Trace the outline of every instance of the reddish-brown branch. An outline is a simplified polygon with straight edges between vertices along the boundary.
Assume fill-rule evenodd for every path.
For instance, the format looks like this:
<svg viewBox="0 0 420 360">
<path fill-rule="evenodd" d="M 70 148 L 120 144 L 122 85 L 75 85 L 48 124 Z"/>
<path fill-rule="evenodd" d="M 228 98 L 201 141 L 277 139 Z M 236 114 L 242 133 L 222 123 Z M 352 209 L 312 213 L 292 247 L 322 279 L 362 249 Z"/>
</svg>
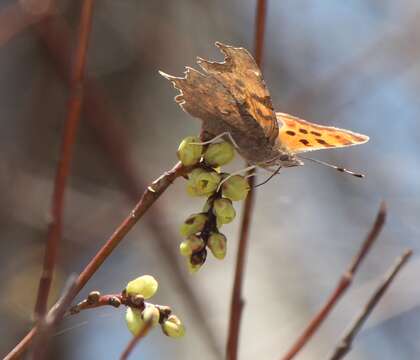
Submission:
<svg viewBox="0 0 420 360">
<path fill-rule="evenodd" d="M 81 290 L 112 252 L 120 243 L 126 235 L 144 214 L 163 193 L 177 177 L 183 176 L 192 169 L 183 167 L 181 163 L 177 163 L 171 170 L 165 173 L 153 182 L 145 191 L 136 205 L 130 213 L 96 254 L 81 273 L 77 279 L 75 287 L 75 295 Z M 21 354 L 25 351 L 32 341 L 37 331 L 35 326 L 25 337 L 7 356 L 7 359 L 18 359 Z"/>
<path fill-rule="evenodd" d="M 38 326 L 34 326 L 28 333 L 9 353 L 5 356 L 3 360 L 16 360 L 21 359 L 28 347 L 32 342 L 38 330 Z"/>
<path fill-rule="evenodd" d="M 87 52 L 92 22 L 94 0 L 85 0 L 82 5 L 80 22 L 79 26 L 77 47 L 75 53 L 70 86 L 70 94 L 68 106 L 68 113 L 65 123 L 59 161 L 54 183 L 54 189 L 51 210 L 51 218 L 48 230 L 47 240 L 42 273 L 39 284 L 35 309 L 35 314 L 39 317 L 45 315 L 47 308 L 47 303 L 53 277 L 56 260 L 59 241 L 62 233 L 62 220 L 64 201 L 65 189 L 70 169 L 77 128 L 78 128 L 83 100 L 83 85 Z"/>
<path fill-rule="evenodd" d="M 260 68 L 262 67 L 263 51 L 264 45 L 264 41 L 266 25 L 266 21 L 267 5 L 266 0 L 258 0 L 257 3 L 256 15 L 255 26 L 255 39 L 254 37 L 255 50 L 254 50 L 256 62 Z"/>
<path fill-rule="evenodd" d="M 251 189 L 246 199 L 243 210 L 238 248 L 236 258 L 234 281 L 231 298 L 229 326 L 228 331 L 228 337 L 226 347 L 226 356 L 228 360 L 237 360 L 241 318 L 244 302 L 242 298 L 242 288 L 249 233 L 254 201 L 254 191 L 255 178 L 250 176 L 249 181 Z M 258 0 L 257 3 L 255 32 L 255 57 L 257 64 L 261 67 L 265 29 L 266 17 L 266 0 Z"/>
<path fill-rule="evenodd" d="M 354 320 L 342 338 L 332 354 L 329 358 L 331 360 L 340 360 L 350 351 L 354 339 L 375 307 L 379 302 L 394 279 L 397 274 L 407 262 L 412 254 L 412 250 L 406 250 L 396 261 L 396 262 L 382 281 L 379 286 L 371 296 L 359 315 Z"/>
<path fill-rule="evenodd" d="M 359 266 L 368 253 L 384 225 L 386 217 L 386 210 L 385 203 L 382 203 L 374 223 L 359 251 L 352 261 L 347 271 L 342 276 L 337 286 L 324 305 L 321 309 L 310 322 L 288 352 L 280 359 L 285 360 L 289 360 L 293 358 L 297 355 L 299 351 L 303 348 L 327 317 L 333 308 L 351 284 L 354 276 L 357 271 Z"/>
</svg>

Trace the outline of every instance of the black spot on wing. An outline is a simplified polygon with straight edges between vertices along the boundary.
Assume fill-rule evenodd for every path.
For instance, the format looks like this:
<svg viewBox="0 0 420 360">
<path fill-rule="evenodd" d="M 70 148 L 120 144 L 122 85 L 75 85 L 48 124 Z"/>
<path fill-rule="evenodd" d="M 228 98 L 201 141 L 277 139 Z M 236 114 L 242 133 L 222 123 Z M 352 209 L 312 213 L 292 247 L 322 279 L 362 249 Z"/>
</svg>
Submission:
<svg viewBox="0 0 420 360">
<path fill-rule="evenodd" d="M 299 142 L 300 142 L 304 145 L 310 147 L 312 146 L 309 142 L 308 140 L 304 139 L 300 139 Z"/>
</svg>

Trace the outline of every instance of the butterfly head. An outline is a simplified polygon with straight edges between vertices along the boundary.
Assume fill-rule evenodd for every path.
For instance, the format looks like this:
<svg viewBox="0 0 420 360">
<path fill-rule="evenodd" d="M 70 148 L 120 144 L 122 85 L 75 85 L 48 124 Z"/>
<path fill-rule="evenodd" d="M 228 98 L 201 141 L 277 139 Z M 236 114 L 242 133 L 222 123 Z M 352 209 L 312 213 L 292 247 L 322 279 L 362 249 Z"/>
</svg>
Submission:
<svg viewBox="0 0 420 360">
<path fill-rule="evenodd" d="M 291 167 L 300 166 L 304 164 L 302 160 L 298 159 L 294 154 L 281 152 L 278 156 L 263 163 L 258 164 L 260 167 L 268 169 L 275 167 L 281 166 L 282 167 Z"/>
</svg>

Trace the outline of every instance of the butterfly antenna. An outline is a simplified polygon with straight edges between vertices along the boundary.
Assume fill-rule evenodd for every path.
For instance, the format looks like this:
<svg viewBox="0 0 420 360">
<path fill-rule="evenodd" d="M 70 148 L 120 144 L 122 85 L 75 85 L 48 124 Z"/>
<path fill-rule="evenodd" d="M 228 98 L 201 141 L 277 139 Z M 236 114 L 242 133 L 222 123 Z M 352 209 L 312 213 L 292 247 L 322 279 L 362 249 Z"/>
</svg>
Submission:
<svg viewBox="0 0 420 360">
<path fill-rule="evenodd" d="M 254 186 L 254 188 L 256 188 L 265 184 L 269 182 L 272 178 L 278 174 L 282 166 L 280 164 L 275 171 L 265 180 L 261 183 Z"/>
<path fill-rule="evenodd" d="M 358 173 L 352 171 L 335 165 L 316 159 L 299 156 L 301 159 L 306 160 L 312 161 L 312 162 L 320 164 L 334 169 L 341 172 L 346 173 L 359 178 L 364 178 L 365 176 L 364 174 Z"/>
</svg>

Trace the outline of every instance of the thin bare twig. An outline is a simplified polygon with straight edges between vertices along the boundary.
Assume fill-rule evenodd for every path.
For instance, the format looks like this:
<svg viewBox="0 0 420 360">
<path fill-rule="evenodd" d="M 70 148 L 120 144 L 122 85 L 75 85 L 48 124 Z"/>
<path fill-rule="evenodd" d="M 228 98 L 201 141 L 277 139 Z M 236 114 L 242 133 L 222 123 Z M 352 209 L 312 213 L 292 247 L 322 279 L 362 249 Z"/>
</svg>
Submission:
<svg viewBox="0 0 420 360">
<path fill-rule="evenodd" d="M 66 118 L 61 147 L 60 156 L 54 183 L 54 189 L 51 210 L 51 219 L 49 225 L 42 273 L 39 284 L 35 309 L 35 315 L 40 318 L 46 313 L 49 294 L 53 277 L 59 243 L 62 233 L 62 221 L 66 183 L 69 175 L 77 129 L 79 124 L 83 100 L 83 86 L 88 45 L 92 22 L 94 0 L 85 0 L 82 5 L 80 22 L 78 33 L 78 41 L 72 71 L 67 118 Z"/>
<path fill-rule="evenodd" d="M 377 238 L 385 222 L 386 216 L 386 207 L 384 202 L 382 202 L 375 221 L 371 229 L 357 254 L 353 259 L 347 271 L 342 276 L 335 289 L 327 300 L 325 304 L 310 322 L 287 353 L 280 359 L 285 360 L 289 360 L 295 357 L 298 353 L 306 344 L 324 321 L 346 290 L 351 284 L 354 276 L 363 260 L 366 256 Z"/>
<path fill-rule="evenodd" d="M 228 336 L 226 347 L 226 356 L 228 360 L 237 360 L 240 328 L 241 319 L 244 302 L 242 298 L 242 288 L 247 247 L 254 200 L 254 189 L 255 177 L 248 178 L 251 189 L 246 199 L 242 215 L 241 227 L 236 262 L 233 288 L 232 290 Z M 266 19 L 266 0 L 258 0 L 257 5 L 255 31 L 255 60 L 261 68 Z"/>
<path fill-rule="evenodd" d="M 102 247 L 86 266 L 77 279 L 75 293 L 71 300 L 75 297 L 99 268 L 112 252 L 120 243 L 137 222 L 163 193 L 172 183 L 178 177 L 182 176 L 191 171 L 191 168 L 183 167 L 181 163 L 177 163 L 171 170 L 166 172 L 152 183 L 144 192 L 137 204 L 129 214 L 118 227 Z M 7 356 L 6 359 L 18 359 L 24 352 L 30 344 L 38 330 L 35 326 Z"/>
<path fill-rule="evenodd" d="M 353 341 L 359 332 L 361 328 L 375 307 L 379 302 L 394 279 L 397 274 L 407 262 L 412 254 L 412 250 L 406 250 L 396 261 L 396 262 L 371 296 L 359 315 L 355 318 L 335 349 L 333 353 L 329 358 L 331 360 L 338 360 L 343 358 L 351 349 Z"/>
</svg>

